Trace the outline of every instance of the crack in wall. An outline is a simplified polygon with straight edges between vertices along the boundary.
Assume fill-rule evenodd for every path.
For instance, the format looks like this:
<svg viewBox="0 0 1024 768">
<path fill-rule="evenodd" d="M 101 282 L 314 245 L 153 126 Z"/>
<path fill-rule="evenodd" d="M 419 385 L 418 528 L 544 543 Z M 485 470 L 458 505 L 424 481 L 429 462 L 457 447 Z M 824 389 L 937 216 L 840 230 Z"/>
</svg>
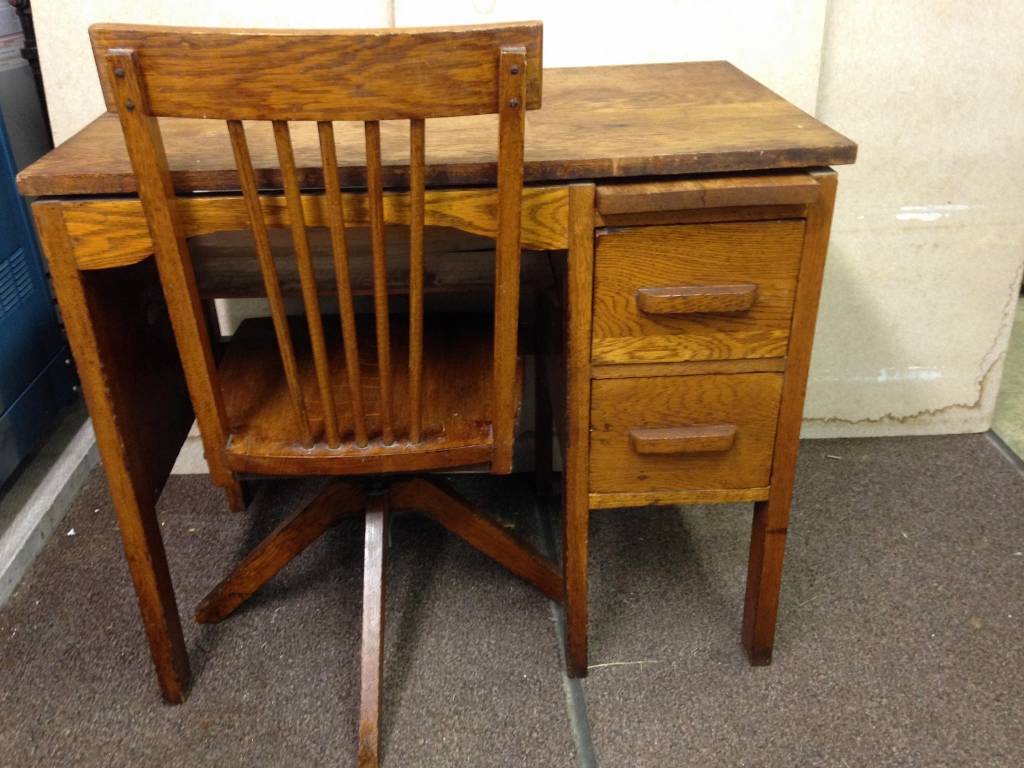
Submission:
<svg viewBox="0 0 1024 768">
<path fill-rule="evenodd" d="M 1005 352 L 992 361 L 975 384 L 978 388 L 978 396 L 972 403 L 954 403 L 934 409 L 924 409 L 900 416 L 890 412 L 878 417 L 868 417 L 857 419 L 849 419 L 841 417 L 809 417 L 804 419 L 804 423 L 825 425 L 842 424 L 855 425 L 878 424 L 907 424 L 917 420 L 948 414 L 959 409 L 966 411 L 975 411 L 979 409 L 984 401 L 991 378 L 991 374 L 996 365 L 1005 356 Z"/>
<path fill-rule="evenodd" d="M 1024 276 L 1024 262 L 1020 262 L 1010 286 L 1011 290 L 1008 299 L 1004 303 L 997 332 L 992 342 L 981 359 L 980 366 L 981 370 L 974 383 L 977 390 L 977 397 L 970 403 L 952 403 L 935 409 L 922 409 L 909 414 L 899 415 L 890 412 L 877 417 L 866 417 L 858 419 L 849 419 L 841 417 L 808 417 L 803 420 L 805 424 L 824 425 L 855 425 L 910 424 L 920 421 L 926 422 L 934 417 L 959 412 L 978 412 L 986 403 L 995 369 L 1005 358 L 1008 350 L 1009 334 L 1013 324 L 1017 302 Z"/>
</svg>

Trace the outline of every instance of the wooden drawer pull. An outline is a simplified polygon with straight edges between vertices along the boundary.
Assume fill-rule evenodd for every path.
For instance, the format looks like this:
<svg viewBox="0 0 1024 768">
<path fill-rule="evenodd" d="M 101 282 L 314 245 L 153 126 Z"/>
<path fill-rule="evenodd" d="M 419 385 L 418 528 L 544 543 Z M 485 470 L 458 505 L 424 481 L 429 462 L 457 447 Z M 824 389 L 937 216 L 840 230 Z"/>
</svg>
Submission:
<svg viewBox="0 0 1024 768">
<path fill-rule="evenodd" d="M 639 311 L 648 314 L 662 314 L 723 313 L 744 311 L 751 309 L 757 297 L 757 285 L 752 283 L 728 283 L 730 284 L 642 288 L 636 290 L 636 300 Z"/>
<path fill-rule="evenodd" d="M 709 424 L 663 428 L 633 428 L 629 434 L 631 447 L 637 454 L 672 454 L 718 452 L 730 449 L 734 442 L 737 430 L 735 424 Z"/>
</svg>

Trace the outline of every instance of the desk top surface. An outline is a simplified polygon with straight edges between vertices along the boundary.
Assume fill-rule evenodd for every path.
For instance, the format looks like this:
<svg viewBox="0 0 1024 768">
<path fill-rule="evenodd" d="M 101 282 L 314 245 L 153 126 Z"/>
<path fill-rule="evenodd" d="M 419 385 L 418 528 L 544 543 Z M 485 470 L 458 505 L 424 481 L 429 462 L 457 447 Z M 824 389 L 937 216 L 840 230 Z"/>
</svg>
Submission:
<svg viewBox="0 0 1024 768">
<path fill-rule="evenodd" d="M 854 163 L 856 145 L 724 61 L 554 69 L 544 70 L 543 108 L 526 113 L 525 181 L 557 183 L 573 180 L 747 171 Z M 106 113 L 17 176 L 22 194 L 40 196 L 123 194 L 136 191 L 117 116 Z M 482 185 L 495 182 L 496 116 L 478 116 L 427 121 L 427 183 L 434 186 Z M 238 182 L 224 121 L 162 118 L 161 125 L 175 187 L 181 192 L 238 190 Z M 356 187 L 365 185 L 362 125 L 337 123 L 335 127 L 343 185 Z M 408 122 L 383 123 L 382 140 L 385 184 L 396 187 L 405 183 L 408 148 Z M 323 187 L 315 125 L 297 122 L 292 127 L 296 161 L 304 188 Z M 269 123 L 247 126 L 251 152 L 261 187 L 280 187 L 277 160 Z"/>
</svg>

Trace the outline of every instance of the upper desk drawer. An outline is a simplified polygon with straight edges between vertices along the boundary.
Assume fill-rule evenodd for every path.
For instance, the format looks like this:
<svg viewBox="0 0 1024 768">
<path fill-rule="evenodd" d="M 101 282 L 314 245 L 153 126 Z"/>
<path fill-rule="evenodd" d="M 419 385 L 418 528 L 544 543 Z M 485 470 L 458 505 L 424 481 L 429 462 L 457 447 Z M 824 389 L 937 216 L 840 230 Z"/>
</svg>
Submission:
<svg viewBox="0 0 1024 768">
<path fill-rule="evenodd" d="M 629 227 L 598 234 L 595 261 L 592 360 L 598 363 L 673 362 L 679 361 L 776 357 L 785 355 L 793 309 L 805 224 L 801 219 Z"/>
</svg>

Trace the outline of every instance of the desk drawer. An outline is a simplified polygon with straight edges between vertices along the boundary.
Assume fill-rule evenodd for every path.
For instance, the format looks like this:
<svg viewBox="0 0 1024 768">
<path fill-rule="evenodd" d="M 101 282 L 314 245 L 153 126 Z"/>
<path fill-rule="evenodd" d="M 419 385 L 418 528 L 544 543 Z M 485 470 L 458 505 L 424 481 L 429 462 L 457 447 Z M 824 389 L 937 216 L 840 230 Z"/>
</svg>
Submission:
<svg viewBox="0 0 1024 768">
<path fill-rule="evenodd" d="M 783 375 L 778 373 L 748 373 L 594 380 L 592 384 L 590 462 L 590 491 L 595 493 L 640 492 L 768 487 Z"/>
<path fill-rule="evenodd" d="M 598 235 L 595 262 L 592 359 L 599 363 L 673 362 L 679 361 L 778 357 L 785 356 L 804 232 L 803 219 L 623 228 Z"/>
</svg>

